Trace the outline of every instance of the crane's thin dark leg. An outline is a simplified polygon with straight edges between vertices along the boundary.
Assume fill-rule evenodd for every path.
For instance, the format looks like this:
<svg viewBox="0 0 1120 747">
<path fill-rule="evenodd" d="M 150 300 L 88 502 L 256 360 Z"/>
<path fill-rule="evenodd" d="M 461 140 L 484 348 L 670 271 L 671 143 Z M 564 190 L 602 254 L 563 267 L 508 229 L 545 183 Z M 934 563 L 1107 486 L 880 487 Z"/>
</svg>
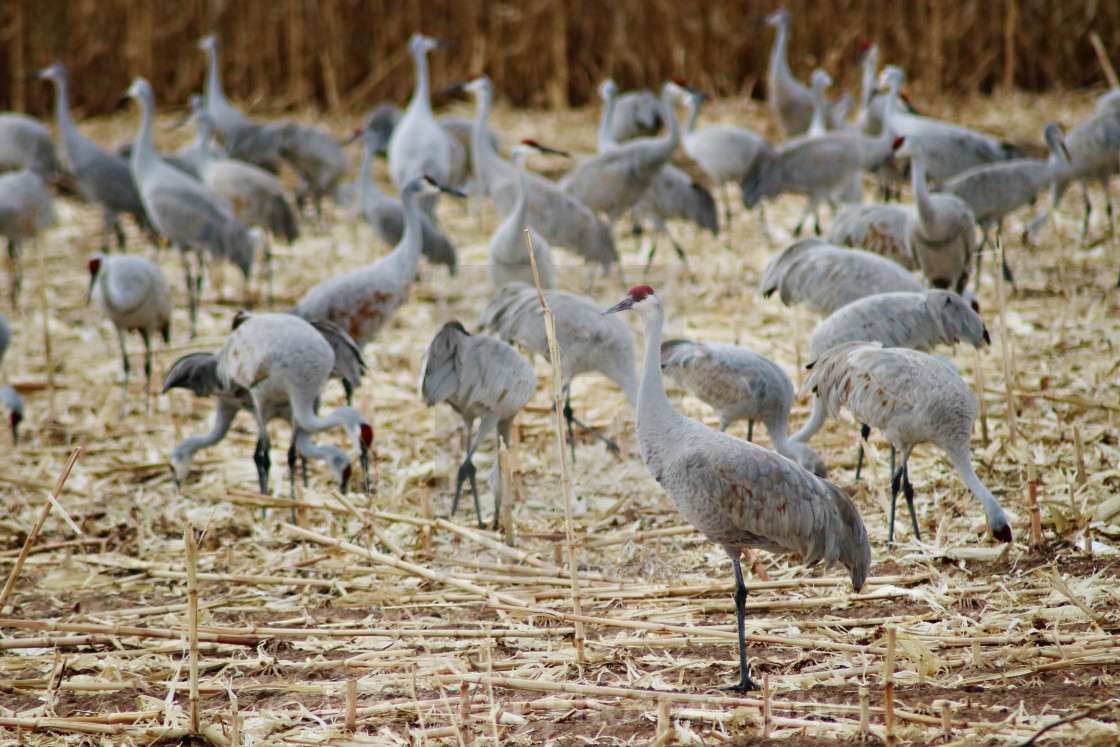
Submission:
<svg viewBox="0 0 1120 747">
<path fill-rule="evenodd" d="M 298 518 L 295 504 L 296 498 L 295 483 L 296 477 L 296 460 L 297 454 L 295 429 L 293 428 L 292 440 L 287 455 L 287 459 L 289 471 L 289 476 L 290 498 L 293 503 L 291 510 L 291 517 L 292 523 L 298 525 Z"/>
<path fill-rule="evenodd" d="M 980 286 L 980 280 L 982 261 L 984 250 L 987 246 L 989 242 L 989 234 L 987 226 L 985 225 L 981 227 L 982 235 L 981 243 L 976 251 L 976 264 L 974 286 L 974 290 L 979 294 Z"/>
<path fill-rule="evenodd" d="M 145 391 L 145 412 L 150 413 L 151 380 L 152 368 L 152 353 L 149 335 L 146 329 L 141 329 L 140 332 L 145 348 L 145 363 L 144 367 L 146 380 Z"/>
<path fill-rule="evenodd" d="M 723 182 L 720 186 L 721 194 L 724 206 L 725 222 L 726 229 L 730 231 L 732 224 L 732 219 L 731 206 L 727 182 Z"/>
<path fill-rule="evenodd" d="M 901 469 L 902 473 L 902 490 L 907 503 L 914 532 L 915 539 L 921 541 L 920 532 L 916 518 L 914 503 L 914 491 L 908 476 L 908 467 L 904 464 Z"/>
<path fill-rule="evenodd" d="M 753 432 L 754 420 L 749 418 L 748 423 L 748 433 L 747 438 L 748 442 L 753 442 Z"/>
<path fill-rule="evenodd" d="M 19 255 L 20 249 L 17 242 L 10 240 L 7 243 L 7 248 L 9 263 L 9 295 L 11 303 L 13 307 L 17 307 L 22 281 L 22 269 Z"/>
<path fill-rule="evenodd" d="M 342 384 L 345 394 L 346 398 L 347 406 L 352 406 L 352 401 L 353 387 L 346 379 L 342 379 Z"/>
<path fill-rule="evenodd" d="M 1107 180 L 1102 183 L 1106 204 L 1106 214 L 1108 221 L 1108 226 L 1109 236 L 1111 237 L 1114 233 L 1113 211 Z"/>
<path fill-rule="evenodd" d="M 855 473 L 855 478 L 858 482 L 860 478 L 861 470 L 864 457 L 864 448 L 863 444 L 868 440 L 871 432 L 871 427 L 865 424 L 861 424 L 861 428 L 860 432 L 861 440 L 858 447 L 857 462 Z"/>
<path fill-rule="evenodd" d="M 458 503 L 462 490 L 463 484 L 469 480 L 472 491 L 476 512 L 480 528 L 485 528 L 481 513 L 480 504 L 476 481 L 476 468 L 471 460 L 473 454 L 468 454 L 467 458 L 458 470 L 456 489 L 451 511 L 452 517 L 456 512 Z"/>
<path fill-rule="evenodd" d="M 619 448 L 617 443 L 601 434 L 593 428 L 583 423 L 575 417 L 570 402 L 570 385 L 569 385 L 565 402 L 563 413 L 567 421 L 572 453 L 572 461 L 575 462 L 575 456 L 574 439 L 572 426 L 573 422 L 596 438 L 602 441 L 613 454 L 619 454 Z"/>
<path fill-rule="evenodd" d="M 758 205 L 758 211 L 760 228 L 769 245 L 774 243 L 773 237 L 769 229 L 766 217 L 763 203 L 760 201 Z"/>
<path fill-rule="evenodd" d="M 902 480 L 903 468 L 900 468 L 896 473 L 892 473 L 891 490 L 891 499 L 889 523 L 888 544 L 888 548 L 893 547 L 893 537 L 897 495 L 900 489 Z"/>
<path fill-rule="evenodd" d="M 123 253 L 126 248 L 126 237 L 119 219 L 115 217 L 112 222 L 112 227 L 115 232 L 118 244 L 119 251 Z M 105 250 L 108 252 L 108 243 L 106 240 Z"/>
<path fill-rule="evenodd" d="M 1089 225 L 1089 221 L 1091 210 L 1091 205 L 1086 184 L 1081 183 L 1084 206 L 1083 224 L 1081 234 L 1081 245 L 1084 246 L 1086 242 Z"/>
<path fill-rule="evenodd" d="M 740 682 L 722 689 L 733 691 L 744 692 L 760 689 L 750 678 L 750 671 L 746 661 L 745 630 L 745 603 L 747 596 L 747 590 L 743 577 L 739 557 L 740 550 L 736 547 L 736 552 L 732 557 L 735 579 L 735 585 L 734 599 L 736 611 L 739 650 Z"/>
<path fill-rule="evenodd" d="M 181 248 L 180 254 L 184 272 L 186 289 L 188 295 L 188 299 L 190 326 L 190 339 L 196 339 L 196 334 L 197 307 L 198 303 L 195 294 L 195 285 L 193 279 L 193 274 L 190 262 L 189 252 Z"/>
<path fill-rule="evenodd" d="M 305 488 L 309 487 L 307 465 L 307 459 L 301 452 L 299 455 L 300 461 L 303 484 Z M 346 493 L 344 487 L 341 492 Z"/>
<path fill-rule="evenodd" d="M 266 436 L 263 435 L 258 437 L 253 457 L 257 468 L 259 481 L 260 493 L 263 495 L 268 495 L 268 481 L 270 466 L 271 466 L 269 454 L 269 442 Z"/>
<path fill-rule="evenodd" d="M 119 411 L 119 418 L 124 419 L 127 400 L 128 382 L 130 374 L 130 362 L 127 355 L 124 332 L 121 328 L 117 328 L 118 338 L 121 351 L 123 367 L 122 399 Z"/>
<path fill-rule="evenodd" d="M 683 249 L 677 241 L 669 234 L 666 228 L 666 233 L 679 258 L 686 270 L 690 270 L 686 255 Z"/>
</svg>

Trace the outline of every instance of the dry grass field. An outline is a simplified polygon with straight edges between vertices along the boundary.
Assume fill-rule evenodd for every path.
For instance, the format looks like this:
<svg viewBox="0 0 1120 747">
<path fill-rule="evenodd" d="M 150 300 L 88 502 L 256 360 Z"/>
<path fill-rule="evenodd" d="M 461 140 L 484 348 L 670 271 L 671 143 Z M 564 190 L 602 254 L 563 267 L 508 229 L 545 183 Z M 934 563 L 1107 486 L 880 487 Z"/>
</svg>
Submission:
<svg viewBox="0 0 1120 747">
<path fill-rule="evenodd" d="M 58 200 L 59 224 L 27 252 L 22 304 L 0 306 L 17 333 L 0 377 L 23 393 L 28 408 L 18 449 L 0 432 L 0 578 L 7 578 L 72 453 L 79 454 L 57 497 L 76 527 L 52 511 L 34 541 L 0 624 L 0 745 L 189 744 L 193 705 L 204 740 L 217 745 L 589 744 L 806 745 L 859 738 L 915 744 L 1022 744 L 1062 718 L 1034 744 L 1115 744 L 1120 737 L 1120 505 L 1118 244 L 1095 211 L 1090 248 L 1079 248 L 1080 200 L 1073 189 L 1036 247 L 1021 248 L 1022 214 L 1010 221 L 1007 248 L 1019 289 L 1002 303 L 990 260 L 978 290 L 993 345 L 980 353 L 961 348 L 950 356 L 983 397 L 972 449 L 977 472 L 1007 510 L 1017 541 L 1001 547 L 985 536 L 982 510 L 936 448 L 921 445 L 911 459 L 923 544 L 900 515 L 896 548 L 887 549 L 888 446 L 873 435 L 864 481 L 853 481 L 858 426 L 846 416 L 813 439 L 835 481 L 853 493 L 869 531 L 874 560 L 867 586 L 855 595 L 842 568 L 805 570 L 795 559 L 760 554 L 768 582 L 749 574 L 748 653 L 770 691 L 743 695 L 718 690 L 737 676 L 731 568 L 724 553 L 683 522 L 637 456 L 633 411 L 609 381 L 589 376 L 576 380 L 572 399 L 578 413 L 622 442 L 619 458 L 580 433 L 572 473 L 574 565 L 569 564 L 549 365 L 537 359 L 541 390 L 518 420 L 512 537 L 478 530 L 469 498 L 449 517 L 455 472 L 464 450 L 460 419 L 446 404 L 428 410 L 416 393 L 422 355 L 439 325 L 456 317 L 470 328 L 490 295 L 484 261 L 495 212 L 444 199 L 439 215 L 461 252 L 458 277 L 424 263 L 410 299 L 366 351 L 372 373 L 354 399 L 376 428 L 373 491 L 341 496 L 320 463 L 311 465 L 310 487 L 296 486 L 297 525 L 290 520 L 285 454 L 288 431 L 275 425 L 271 497 L 259 496 L 252 456 L 256 426 L 242 413 L 224 443 L 200 454 L 188 482 L 176 492 L 166 460 L 179 439 L 206 430 L 211 404 L 179 389 L 143 405 L 140 339 L 128 339 L 134 366 L 126 417 L 118 420 L 120 361 L 113 327 L 86 303 L 86 258 L 100 246 L 97 210 L 68 196 Z M 673 225 L 690 258 L 684 271 L 663 240 L 648 275 L 635 237 L 620 235 L 625 280 L 649 282 L 666 301 L 670 334 L 748 345 L 801 381 L 813 315 L 757 296 L 758 279 L 802 208 L 802 198 L 784 197 L 767 211 L 778 241 L 769 245 L 739 204 L 732 229 L 714 237 Z M 386 254 L 368 228 L 330 204 L 322 221 L 307 217 L 297 244 L 279 248 L 274 300 L 256 310 L 285 310 L 313 283 Z M 1049 118 L 1071 126 L 1092 111 L 1092 95 L 928 101 L 925 111 L 1032 142 Z M 156 350 L 156 385 L 179 355 L 221 346 L 240 300 L 240 279 L 231 267 L 216 267 L 204 291 L 197 339 L 190 341 L 179 259 L 166 250 L 158 256 L 177 296 L 171 346 Z M 491 121 L 508 145 L 527 136 L 583 156 L 593 147 L 597 108 L 547 114 L 499 107 Z M 701 123 L 736 122 L 775 134 L 762 104 L 724 101 L 705 111 Z M 133 109 L 114 118 L 80 125 L 103 143 L 131 138 L 139 116 Z M 1030 544 L 1028 462 L 1036 466 L 1043 544 Z M 716 424 L 708 407 L 677 390 L 670 398 L 686 415 Z M 625 283 L 600 276 L 592 295 L 606 306 L 623 298 Z M 583 289 L 586 270 L 571 263 L 561 275 L 567 290 Z M 130 251 L 151 257 L 154 251 L 130 225 Z M 196 561 L 187 558 L 187 525 L 200 535 Z M 474 460 L 486 476 L 495 451 L 489 443 Z M 358 119 L 320 121 L 339 136 Z M 340 386 L 326 390 L 326 409 L 343 403 Z M 190 135 L 156 131 L 166 148 Z M 558 159 L 539 159 L 533 168 L 567 169 Z M 799 425 L 809 412 L 803 397 L 791 417 Z M 318 439 L 347 449 L 337 430 Z M 187 602 L 197 598 L 197 628 L 190 624 Z M 197 629 L 197 669 L 187 652 Z M 197 574 L 197 596 L 188 590 L 188 569 Z M 485 517 L 493 507 L 481 477 Z M 471 116 L 468 103 L 448 109 Z"/>
</svg>

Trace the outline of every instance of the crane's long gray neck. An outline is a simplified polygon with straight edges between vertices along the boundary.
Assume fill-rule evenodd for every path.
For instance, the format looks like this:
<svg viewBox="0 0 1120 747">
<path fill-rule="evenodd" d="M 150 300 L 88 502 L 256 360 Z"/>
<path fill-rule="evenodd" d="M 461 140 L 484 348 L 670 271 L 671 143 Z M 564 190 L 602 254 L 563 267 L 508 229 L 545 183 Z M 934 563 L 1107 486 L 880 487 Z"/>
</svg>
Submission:
<svg viewBox="0 0 1120 747">
<path fill-rule="evenodd" d="M 668 132 L 663 141 L 666 148 L 672 152 L 679 146 L 681 134 L 679 121 L 676 110 L 676 91 L 671 88 L 667 87 L 662 91 L 661 101 L 668 127 Z"/>
<path fill-rule="evenodd" d="M 156 153 L 154 142 L 154 103 L 148 91 L 136 97 L 141 109 L 141 121 L 140 126 L 131 156 L 131 162 L 134 170 L 143 171 L 147 170 L 158 157 Z"/>
<path fill-rule="evenodd" d="M 878 63 L 878 52 L 877 47 L 873 47 L 868 50 L 864 63 L 862 73 L 861 104 L 861 108 L 867 110 L 874 95 L 876 74 L 876 70 Z"/>
<path fill-rule="evenodd" d="M 367 201 L 380 194 L 372 177 L 372 166 L 374 158 L 374 145 L 369 136 L 365 135 L 362 141 L 362 155 L 357 187 L 357 197 L 359 206 L 363 208 Z"/>
<path fill-rule="evenodd" d="M 822 84 L 814 82 L 811 90 L 813 102 L 813 113 L 809 130 L 809 134 L 822 134 L 828 130 L 827 126 L 826 103 L 824 89 Z"/>
<path fill-rule="evenodd" d="M 415 89 L 409 105 L 410 109 L 431 113 L 429 78 L 429 71 L 426 51 L 419 49 L 413 53 L 417 76 Z"/>
<path fill-rule="evenodd" d="M 219 159 L 213 148 L 213 134 L 214 126 L 213 121 L 205 117 L 201 117 L 197 123 L 196 141 L 198 145 L 199 161 L 201 165 L 208 164 Z"/>
<path fill-rule="evenodd" d="M 791 441 L 806 443 L 823 426 L 827 419 L 828 413 L 823 401 L 820 396 L 814 394 L 810 419 L 795 433 L 790 438 Z"/>
<path fill-rule="evenodd" d="M 786 22 L 777 24 L 776 36 L 770 62 L 770 75 L 771 81 L 792 78 L 787 61 L 789 26 Z"/>
<path fill-rule="evenodd" d="M 517 171 L 518 185 L 517 199 L 512 213 L 514 224 L 522 230 L 528 227 L 527 215 L 528 197 L 528 181 L 525 154 L 519 154 L 514 160 L 514 165 Z"/>
<path fill-rule="evenodd" d="M 205 103 L 208 109 L 213 104 L 217 102 L 225 102 L 226 98 L 223 91 L 220 79 L 219 66 L 217 50 L 211 47 L 207 47 L 205 51 L 207 58 L 207 64 L 208 68 L 207 73 L 206 84 L 204 89 Z"/>
<path fill-rule="evenodd" d="M 215 398 L 216 404 L 213 417 L 213 426 L 208 433 L 188 436 L 175 448 L 175 452 L 185 459 L 188 466 L 193 463 L 194 455 L 200 450 L 214 445 L 223 440 L 232 424 L 239 408 L 233 406 L 219 398 Z"/>
<path fill-rule="evenodd" d="M 986 514 L 989 527 L 994 529 L 1008 524 L 1005 512 L 992 494 L 979 479 L 975 472 L 971 462 L 971 457 L 966 444 L 945 449 L 946 453 L 965 484 L 981 504 Z"/>
<path fill-rule="evenodd" d="M 690 135 L 694 133 L 696 124 L 701 106 L 699 98 L 695 96 L 689 96 L 689 110 L 684 131 L 685 135 Z"/>
<path fill-rule="evenodd" d="M 405 228 L 400 242 L 390 257 L 398 268 L 410 282 L 418 270 L 422 244 L 422 215 L 415 192 L 406 189 L 402 197 L 402 201 L 405 218 Z"/>
<path fill-rule="evenodd" d="M 598 153 L 603 153 L 617 146 L 611 128 L 613 119 L 615 104 L 615 95 L 612 93 L 605 97 L 603 101 L 604 107 L 599 126 L 597 144 L 597 149 Z"/>
<path fill-rule="evenodd" d="M 935 210 L 927 184 L 927 170 L 925 156 L 918 152 L 911 159 L 912 190 L 919 217 L 923 224 L 932 224 L 935 220 Z"/>
<path fill-rule="evenodd" d="M 61 139 L 66 147 L 68 154 L 72 159 L 76 142 L 81 136 L 73 120 L 68 99 L 68 76 L 65 72 L 52 79 L 55 85 L 56 115 Z"/>
<path fill-rule="evenodd" d="M 658 299 L 643 316 L 645 347 L 643 361 L 642 376 L 639 387 L 637 409 L 640 425 L 644 414 L 655 418 L 664 417 L 670 412 L 680 415 L 670 404 L 665 390 L 661 366 L 661 350 L 662 330 L 665 316 L 664 307 Z"/>
<path fill-rule="evenodd" d="M 507 164 L 494 149 L 488 134 L 488 120 L 493 96 L 492 89 L 488 86 L 481 86 L 475 91 L 477 107 L 476 117 L 472 131 L 472 162 L 475 178 L 484 188 L 486 192 L 490 193 L 494 186 L 487 178 L 487 173 L 506 168 Z"/>
<path fill-rule="evenodd" d="M 351 406 L 344 406 L 337 408 L 325 417 L 319 417 L 315 411 L 315 403 L 316 397 L 310 397 L 300 393 L 294 393 L 291 399 L 292 415 L 295 425 L 301 430 L 311 434 L 316 433 L 335 427 L 342 427 L 356 447 L 360 450 L 361 445 L 358 425 L 365 420 L 360 412 Z"/>
</svg>

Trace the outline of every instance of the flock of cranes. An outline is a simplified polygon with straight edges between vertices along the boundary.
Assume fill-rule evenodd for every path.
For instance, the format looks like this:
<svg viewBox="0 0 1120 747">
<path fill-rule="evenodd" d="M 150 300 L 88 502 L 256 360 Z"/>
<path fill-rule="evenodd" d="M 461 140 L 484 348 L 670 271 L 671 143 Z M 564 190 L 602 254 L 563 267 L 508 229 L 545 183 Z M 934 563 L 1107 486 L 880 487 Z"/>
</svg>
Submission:
<svg viewBox="0 0 1120 747">
<path fill-rule="evenodd" d="M 208 63 L 203 96 L 191 105 L 197 140 L 175 156 L 155 150 L 155 92 L 142 77 L 127 89 L 140 108 L 139 130 L 126 156 L 85 137 L 69 113 L 67 70 L 56 62 L 35 75 L 54 84 L 60 159 L 48 128 L 21 114 L 0 115 L 0 201 L 0 231 L 9 241 L 11 306 L 18 310 L 20 246 L 57 221 L 48 183 L 64 171 L 103 217 L 100 251 L 89 259 L 90 296 L 118 331 L 123 365 L 122 419 L 128 406 L 127 332 L 138 331 L 145 346 L 145 402 L 152 389 L 152 336 L 170 337 L 173 293 L 158 263 L 133 255 L 109 256 L 111 237 L 124 249 L 121 214 L 131 215 L 143 232 L 174 246 L 181 256 L 192 339 L 206 263 L 229 261 L 243 274 L 247 302 L 252 272 L 271 274 L 270 236 L 299 247 L 300 217 L 329 198 L 345 203 L 395 249 L 376 262 L 305 283 L 303 297 L 286 312 L 238 314 L 221 350 L 190 353 L 170 367 L 161 389 L 185 388 L 216 403 L 210 432 L 187 437 L 169 453 L 175 484 L 184 486 L 198 451 L 222 442 L 239 410 L 251 412 L 258 428 L 254 460 L 262 493 L 269 492 L 270 420 L 290 423 L 289 476 L 294 492 L 297 458 L 323 460 L 344 492 L 353 480 L 352 458 L 335 446 L 316 444 L 312 437 L 336 426 L 344 431 L 369 487 L 374 424 L 351 403 L 368 370 L 362 352 L 408 304 L 422 259 L 457 270 L 456 238 L 439 221 L 438 198 L 471 190 L 490 199 L 502 219 L 488 245 L 493 298 L 478 315 L 475 334 L 453 319 L 436 330 L 418 378 L 426 405 L 448 404 L 463 418 L 468 446 L 456 480 L 452 513 L 469 482 L 480 527 L 483 521 L 473 459 L 492 431 L 508 445 L 514 420 L 537 390 L 533 366 L 517 349 L 548 357 L 542 297 L 555 315 L 569 441 L 578 425 L 618 453 L 616 443 L 574 417 L 571 380 L 596 371 L 614 383 L 635 410 L 641 457 L 685 518 L 727 551 L 734 565 L 741 668 L 737 689 L 753 688 L 743 643 L 745 587 L 738 557 L 746 547 L 801 554 L 807 563 L 844 564 L 857 591 L 867 577 L 872 553 L 862 518 L 847 492 L 827 480 L 826 462 L 807 442 L 844 405 L 864 429 L 879 428 L 892 446 L 890 538 L 893 542 L 894 498 L 902 491 L 920 537 L 907 461 L 918 443 L 938 445 L 984 509 L 992 538 L 1013 541 L 1009 518 L 972 469 L 969 449 L 977 399 L 952 363 L 924 351 L 964 342 L 978 348 L 990 341 L 969 282 L 991 228 L 1049 188 L 1052 211 L 1070 182 L 1105 184 L 1120 165 L 1120 97 L 1105 96 L 1093 117 L 1064 134 L 1055 123 L 1044 128 L 1048 160 L 1027 159 L 1017 148 L 971 130 L 909 112 L 900 97 L 903 71 L 888 66 L 879 74 L 876 48 L 866 50 L 864 86 L 854 124 L 824 96 L 831 79 L 821 70 L 808 89 L 793 77 L 785 56 L 793 18 L 781 10 L 766 19 L 777 30 L 767 92 L 787 141 L 778 145 L 743 127 L 698 125 L 704 94 L 681 80 L 665 81 L 658 100 L 649 94 L 620 96 L 613 82 L 604 82 L 596 152 L 556 183 L 526 168 L 529 154 L 568 155 L 527 138 L 504 157 L 488 121 L 495 91 L 486 76 L 475 76 L 454 86 L 477 102 L 473 123 L 433 114 L 427 57 L 445 43 L 419 34 L 408 43 L 417 74 L 408 108 L 378 107 L 351 139 L 362 144 L 361 171 L 354 185 L 343 184 L 350 163 L 342 142 L 297 122 L 259 123 L 242 113 L 222 92 L 216 38 L 201 41 Z M 625 215 L 667 234 L 667 221 L 688 220 L 701 230 L 720 232 L 718 205 L 709 189 L 670 161 L 682 150 L 720 193 L 725 231 L 732 221 L 728 182 L 737 182 L 747 210 L 788 191 L 808 196 L 796 235 L 811 215 L 819 237 L 822 206 L 832 205 L 835 216 L 826 238 L 799 238 L 773 257 L 758 290 L 823 316 L 809 342 L 811 370 L 801 393 L 814 396 L 811 419 L 789 435 L 795 384 L 780 366 L 743 346 L 661 338 L 666 308 L 652 288 L 640 284 L 612 308 L 565 288 L 556 253 L 566 251 L 597 269 L 609 274 L 620 261 L 614 231 Z M 681 415 L 664 394 L 666 374 L 717 411 L 718 431 Z M 908 167 L 913 203 L 862 203 L 864 173 L 874 173 L 891 186 Z M 630 310 L 642 320 L 646 350 L 639 369 L 632 332 L 614 313 Z M 399 200 L 381 191 L 372 178 L 372 161 L 384 152 Z M 0 387 L 15 442 L 25 409 L 16 391 Z M 329 379 L 340 378 L 348 403 L 319 416 Z M 497 458 L 490 476 L 496 524 L 503 487 Z M 773 451 L 751 443 L 756 419 L 765 424 Z M 293 200 L 276 174 L 289 168 L 300 180 Z M 746 441 L 723 432 L 740 418 L 749 422 Z M 0 363 L 13 331 L 0 315 Z M 542 295 L 536 289 L 525 236 L 530 237 Z M 1032 219 L 1027 233 L 1038 231 L 1049 212 Z M 687 253 L 670 234 L 682 263 Z"/>
</svg>

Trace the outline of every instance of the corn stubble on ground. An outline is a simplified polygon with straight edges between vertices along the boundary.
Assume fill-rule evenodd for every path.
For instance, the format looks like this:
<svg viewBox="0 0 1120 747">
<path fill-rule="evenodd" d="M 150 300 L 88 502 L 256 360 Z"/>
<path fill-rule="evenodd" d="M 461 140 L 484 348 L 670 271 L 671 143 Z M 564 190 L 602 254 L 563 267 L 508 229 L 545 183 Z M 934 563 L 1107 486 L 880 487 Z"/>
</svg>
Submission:
<svg viewBox="0 0 1120 747">
<path fill-rule="evenodd" d="M 496 217 L 445 199 L 439 216 L 461 250 L 459 277 L 424 263 L 410 300 L 366 351 L 372 374 L 354 398 L 377 428 L 374 494 L 334 498 L 328 471 L 314 464 L 301 518 L 310 535 L 281 528 L 289 512 L 273 507 L 262 521 L 252 456 L 256 426 L 244 413 L 223 445 L 201 453 L 182 494 L 175 495 L 167 459 L 175 442 L 206 429 L 211 403 L 181 391 L 156 397 L 147 415 L 134 378 L 126 420 L 117 421 L 119 367 L 112 328 L 84 306 L 85 261 L 98 241 L 98 214 L 88 205 L 61 199 L 59 225 L 27 253 L 22 308 L 8 316 L 18 331 L 3 374 L 25 394 L 28 414 L 18 451 L 0 434 L 5 578 L 73 446 L 85 447 L 59 498 L 83 532 L 80 538 L 54 515 L 39 535 L 4 616 L 24 625 L 58 622 L 54 630 L 5 624 L 0 661 L 0 744 L 35 744 L 147 744 L 184 735 L 188 722 L 183 525 L 205 526 L 199 563 L 201 724 L 246 744 L 310 744 L 345 735 L 347 680 L 357 680 L 354 744 L 457 743 L 549 744 L 766 743 L 760 733 L 805 744 L 860 735 L 860 687 L 867 686 L 871 737 L 884 738 L 883 670 L 888 626 L 897 629 L 894 684 L 895 734 L 919 745 L 956 738 L 1003 745 L 1025 741 L 1046 725 L 1118 697 L 1120 607 L 1116 583 L 1120 525 L 1116 380 L 1120 360 L 1115 238 L 1083 251 L 1076 247 L 1081 205 L 1070 197 L 1033 250 L 1008 241 L 1019 287 L 1000 326 L 994 273 L 986 271 L 979 294 L 995 344 L 978 357 L 964 348 L 951 357 L 969 382 L 982 364 L 989 444 L 974 433 L 973 462 L 1011 517 L 1018 543 L 1007 549 L 982 537 L 983 514 L 938 450 L 921 445 L 910 461 L 925 548 L 918 549 L 901 521 L 894 552 L 886 551 L 887 443 L 872 436 L 862 492 L 853 483 L 856 423 L 831 421 L 812 444 L 829 464 L 830 478 L 854 490 L 876 557 L 864 593 L 855 597 L 843 572 L 806 571 L 796 560 L 760 555 L 771 582 L 749 575 L 748 643 L 767 667 L 771 718 L 765 727 L 761 693 L 736 700 L 717 690 L 737 676 L 732 581 L 725 554 L 683 523 L 637 457 L 632 413 L 617 390 L 600 378 L 579 378 L 572 394 L 584 417 L 624 444 L 622 459 L 583 437 L 573 468 L 581 600 L 588 624 L 583 665 L 574 665 L 569 577 L 556 549 L 564 526 L 545 361 L 534 362 L 542 386 L 518 422 L 523 498 L 515 508 L 517 550 L 502 554 L 480 540 L 471 514 L 460 511 L 458 532 L 423 519 L 425 502 L 446 518 L 463 445 L 459 418 L 448 408 L 426 408 L 415 393 L 423 349 L 441 323 L 457 317 L 470 326 L 490 295 L 483 261 Z M 755 296 L 761 271 L 775 251 L 758 232 L 757 216 L 737 210 L 732 234 L 714 238 L 674 226 L 690 257 L 691 276 L 666 262 L 643 277 L 667 302 L 669 335 L 743 344 L 777 361 L 799 384 L 814 316 Z M 327 230 L 312 223 L 293 248 L 276 247 L 275 310 L 287 309 L 312 283 L 385 254 L 369 232 L 332 205 Z M 218 266 L 203 293 L 198 340 L 189 343 L 178 256 L 167 250 L 159 258 L 176 294 L 171 347 L 156 349 L 155 380 L 184 352 L 219 348 L 240 298 L 240 278 Z M 1016 98 L 976 103 L 955 117 L 983 126 L 992 116 L 1022 129 L 1008 135 L 1035 140 L 1044 118 L 1076 121 L 1091 110 L 1092 97 Z M 492 121 L 508 144 L 527 136 L 577 153 L 590 150 L 597 110 L 534 115 L 499 110 Z M 1116 739 L 1116 707 L 1107 707 L 1044 736 L 1104 744 Z M 1045 548 L 1028 549 L 1027 457 L 1037 465 Z M 760 104 L 716 103 L 705 116 L 775 132 Z M 1014 357 L 1017 441 L 1010 443 L 1000 336 L 1007 334 Z M 791 196 L 775 203 L 767 218 L 783 239 L 803 205 Z M 133 118 L 125 116 L 92 127 L 102 142 L 132 137 Z M 288 431 L 274 425 L 273 485 L 282 486 Z M 715 426 L 714 412 L 678 390 L 670 397 L 686 414 Z M 634 238 L 620 238 L 628 281 L 641 277 Z M 614 277 L 597 281 L 594 297 L 611 305 L 625 292 Z M 54 371 L 45 368 L 41 298 L 48 309 Z M 145 240 L 129 227 L 130 250 L 150 257 Z M 560 276 L 579 291 L 585 270 L 574 266 Z M 494 452 L 487 446 L 475 458 L 484 476 Z M 330 386 L 324 407 L 342 405 L 341 388 Z M 797 402 L 791 424 L 804 422 L 809 402 Z M 321 439 L 347 449 L 341 432 Z"/>
</svg>

